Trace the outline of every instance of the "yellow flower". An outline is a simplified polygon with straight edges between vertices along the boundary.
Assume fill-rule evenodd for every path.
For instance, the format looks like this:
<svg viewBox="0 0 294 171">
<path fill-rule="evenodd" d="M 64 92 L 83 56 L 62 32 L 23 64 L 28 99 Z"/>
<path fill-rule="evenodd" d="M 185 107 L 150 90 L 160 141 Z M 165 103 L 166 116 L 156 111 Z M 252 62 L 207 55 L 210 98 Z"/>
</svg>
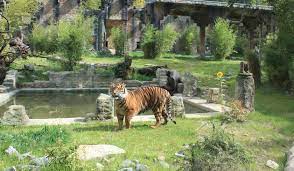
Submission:
<svg viewBox="0 0 294 171">
<path fill-rule="evenodd" d="M 224 75 L 224 73 L 223 72 L 219 72 L 216 74 L 218 78 L 222 78 Z"/>
</svg>

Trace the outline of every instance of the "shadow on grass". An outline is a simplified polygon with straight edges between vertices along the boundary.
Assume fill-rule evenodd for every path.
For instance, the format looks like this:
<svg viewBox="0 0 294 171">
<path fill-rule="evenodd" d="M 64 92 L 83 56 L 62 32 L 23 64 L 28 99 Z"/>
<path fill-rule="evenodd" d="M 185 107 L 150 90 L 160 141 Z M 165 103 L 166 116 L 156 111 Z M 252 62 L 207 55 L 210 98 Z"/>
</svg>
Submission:
<svg viewBox="0 0 294 171">
<path fill-rule="evenodd" d="M 78 132 L 84 132 L 95 131 L 112 132 L 116 132 L 123 131 L 121 130 L 117 130 L 117 125 L 98 125 L 96 126 L 83 127 L 75 128 L 74 127 L 73 131 Z M 150 125 L 144 124 L 142 125 L 132 125 L 131 129 L 143 130 L 147 128 L 150 128 L 151 130 Z M 125 128 L 123 130 L 124 130 L 127 128 L 123 127 Z"/>
</svg>

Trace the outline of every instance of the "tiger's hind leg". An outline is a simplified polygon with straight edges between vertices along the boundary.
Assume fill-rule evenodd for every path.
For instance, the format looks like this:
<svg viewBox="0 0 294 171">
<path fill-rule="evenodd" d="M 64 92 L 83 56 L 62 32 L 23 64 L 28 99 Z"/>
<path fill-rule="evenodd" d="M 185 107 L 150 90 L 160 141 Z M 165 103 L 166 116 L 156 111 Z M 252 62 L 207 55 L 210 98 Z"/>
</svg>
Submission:
<svg viewBox="0 0 294 171">
<path fill-rule="evenodd" d="M 161 124 L 161 120 L 164 107 L 164 105 L 162 105 L 158 107 L 154 110 L 153 111 L 156 121 L 155 125 L 152 125 L 151 128 L 156 128 L 160 126 Z"/>
<path fill-rule="evenodd" d="M 166 125 L 168 122 L 168 115 L 166 109 L 167 108 L 164 108 L 162 114 L 162 118 L 163 116 L 164 122 L 163 121 L 162 125 Z"/>
</svg>

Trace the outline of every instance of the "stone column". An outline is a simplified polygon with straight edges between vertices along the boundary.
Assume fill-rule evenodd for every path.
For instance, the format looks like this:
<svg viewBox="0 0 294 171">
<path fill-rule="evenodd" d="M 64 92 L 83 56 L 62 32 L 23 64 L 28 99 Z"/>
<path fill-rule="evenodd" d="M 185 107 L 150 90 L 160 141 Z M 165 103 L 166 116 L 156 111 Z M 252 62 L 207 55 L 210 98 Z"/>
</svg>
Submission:
<svg viewBox="0 0 294 171">
<path fill-rule="evenodd" d="M 184 103 L 183 101 L 183 97 L 180 95 L 174 95 L 176 96 L 172 96 L 172 117 L 184 117 L 185 113 Z"/>
<path fill-rule="evenodd" d="M 206 37 L 205 28 L 206 28 L 204 24 L 201 24 L 199 25 L 200 29 L 199 36 L 200 34 L 199 38 L 200 36 L 200 42 L 199 53 L 202 58 L 205 57 L 205 35 Z"/>
<path fill-rule="evenodd" d="M 248 73 L 239 73 L 239 74 L 236 81 L 235 98 L 235 99 L 240 101 L 241 102 L 243 107 L 249 112 L 255 111 L 254 110 L 254 105 L 255 87 L 254 80 L 252 74 L 247 72 Z"/>
</svg>

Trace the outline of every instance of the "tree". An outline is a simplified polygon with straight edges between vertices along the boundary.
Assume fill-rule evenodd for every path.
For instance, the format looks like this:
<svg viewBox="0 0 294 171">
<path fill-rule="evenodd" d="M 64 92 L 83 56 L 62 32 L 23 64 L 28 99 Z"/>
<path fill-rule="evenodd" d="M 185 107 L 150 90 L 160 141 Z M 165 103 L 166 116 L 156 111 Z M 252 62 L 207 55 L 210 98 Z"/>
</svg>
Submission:
<svg viewBox="0 0 294 171">
<path fill-rule="evenodd" d="M 215 25 L 210 35 L 211 47 L 212 52 L 216 59 L 222 60 L 228 57 L 233 53 L 236 40 L 236 35 L 233 29 L 232 29 L 227 21 L 221 18 L 218 18 L 215 23 Z"/>
<path fill-rule="evenodd" d="M 111 40 L 113 44 L 116 51 L 116 55 L 121 55 L 119 56 L 123 55 L 124 51 L 124 47 L 125 43 L 128 43 L 124 41 L 126 41 L 126 35 L 122 30 L 120 27 L 115 27 L 111 29 Z"/>
<path fill-rule="evenodd" d="M 275 10 L 278 32 L 267 41 L 264 52 L 265 58 L 265 65 L 267 74 L 269 78 L 269 81 L 276 85 L 286 88 L 290 88 L 290 87 L 294 88 L 294 63 L 293 65 L 294 57 L 294 48 L 293 50 L 294 44 L 294 0 L 270 0 L 270 4 L 274 5 L 274 12 Z"/>
</svg>

